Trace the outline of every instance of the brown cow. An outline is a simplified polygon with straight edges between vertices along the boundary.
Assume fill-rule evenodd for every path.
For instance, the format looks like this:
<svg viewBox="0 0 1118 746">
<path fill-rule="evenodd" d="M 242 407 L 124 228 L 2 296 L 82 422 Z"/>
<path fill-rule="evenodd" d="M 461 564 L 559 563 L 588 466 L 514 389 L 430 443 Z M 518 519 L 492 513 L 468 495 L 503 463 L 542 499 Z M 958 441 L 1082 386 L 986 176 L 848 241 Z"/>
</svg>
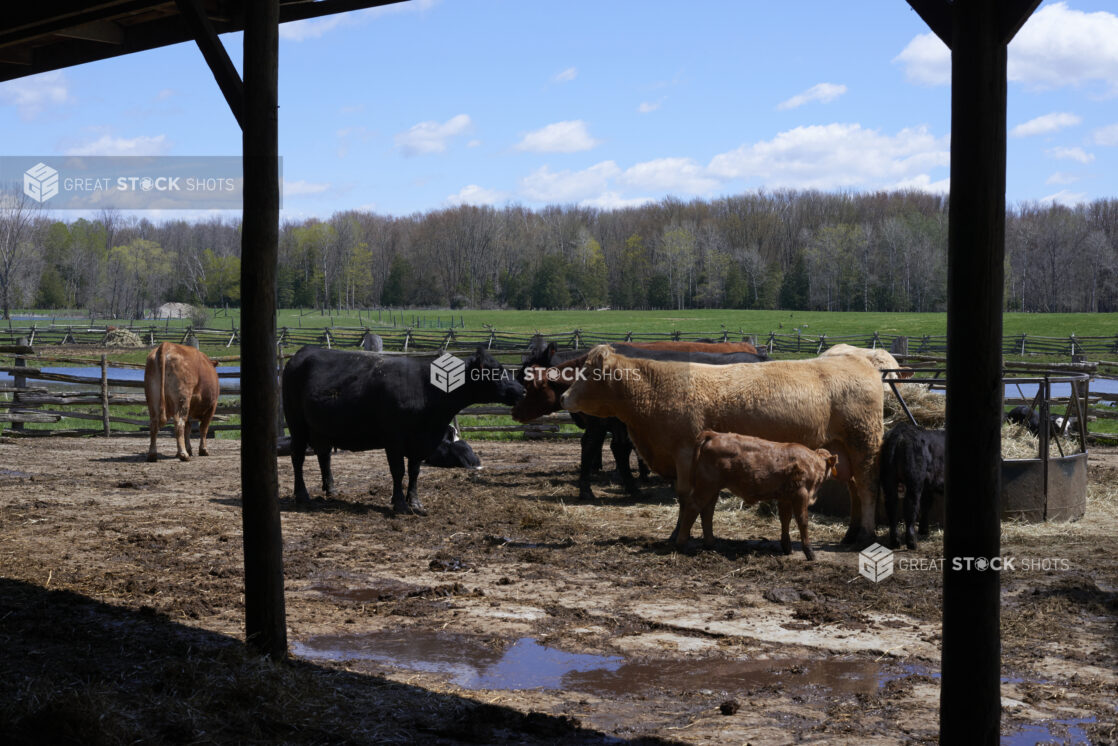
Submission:
<svg viewBox="0 0 1118 746">
<path fill-rule="evenodd" d="M 701 516 L 704 546 L 711 547 L 714 543 L 712 524 L 714 510 L 720 490 L 726 487 L 750 504 L 769 499 L 777 499 L 782 530 L 781 545 L 784 554 L 791 554 L 790 521 L 795 516 L 804 553 L 808 560 L 815 559 L 808 537 L 808 507 L 814 500 L 819 487 L 826 478 L 837 475 L 837 456 L 824 449 L 813 450 L 796 443 L 777 443 L 750 436 L 706 430 L 699 436 L 693 460 L 690 497 L 682 504 L 677 546 L 686 547 L 695 518 Z"/>
<path fill-rule="evenodd" d="M 188 427 L 191 419 L 199 420 L 199 455 L 207 455 L 206 440 L 208 429 L 217 407 L 219 391 L 219 381 L 216 369 L 217 363 L 193 347 L 166 342 L 151 350 L 147 358 L 144 375 L 144 386 L 150 421 L 150 442 L 147 461 L 157 461 L 156 435 L 159 429 L 169 420 L 174 420 L 178 459 L 188 461 L 193 452 L 190 444 Z"/>
<path fill-rule="evenodd" d="M 878 371 L 860 355 L 718 366 L 654 361 L 625 357 L 600 344 L 588 353 L 582 376 L 561 397 L 563 408 L 602 417 L 616 417 L 626 424 L 633 444 L 650 468 L 665 478 L 674 479 L 677 496 L 682 500 L 690 495 L 690 472 L 697 438 L 703 430 L 748 434 L 780 442 L 800 442 L 812 448 L 825 448 L 838 456 L 837 479 L 846 482 L 851 494 L 851 522 L 844 543 L 871 542 L 875 532 L 874 511 L 878 489 L 878 460 L 883 431 L 881 382 Z"/>
</svg>

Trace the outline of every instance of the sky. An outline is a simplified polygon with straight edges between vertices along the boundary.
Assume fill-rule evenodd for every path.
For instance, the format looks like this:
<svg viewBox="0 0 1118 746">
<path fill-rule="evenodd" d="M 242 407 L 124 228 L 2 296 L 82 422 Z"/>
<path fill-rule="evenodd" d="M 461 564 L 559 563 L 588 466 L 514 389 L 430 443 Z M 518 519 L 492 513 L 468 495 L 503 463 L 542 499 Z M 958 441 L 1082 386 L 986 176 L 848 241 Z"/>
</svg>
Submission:
<svg viewBox="0 0 1118 746">
<path fill-rule="evenodd" d="M 740 2 L 629 0 L 411 0 L 407 3 L 280 26 L 279 118 L 285 217 L 295 219 L 355 208 L 400 216 L 460 204 L 623 207 L 674 196 L 684 200 L 788 188 L 857 191 L 909 188 L 945 193 L 949 185 L 950 57 L 947 49 L 903 0 Z M 1046 0 L 1009 46 L 1007 200 L 1071 205 L 1118 194 L 1118 5 L 1111 0 Z M 182 44 L 0 84 L 0 128 L 7 155 L 240 155 L 240 132 L 195 44 Z M 239 33 L 221 37 L 239 69 L 243 46 Z"/>
</svg>

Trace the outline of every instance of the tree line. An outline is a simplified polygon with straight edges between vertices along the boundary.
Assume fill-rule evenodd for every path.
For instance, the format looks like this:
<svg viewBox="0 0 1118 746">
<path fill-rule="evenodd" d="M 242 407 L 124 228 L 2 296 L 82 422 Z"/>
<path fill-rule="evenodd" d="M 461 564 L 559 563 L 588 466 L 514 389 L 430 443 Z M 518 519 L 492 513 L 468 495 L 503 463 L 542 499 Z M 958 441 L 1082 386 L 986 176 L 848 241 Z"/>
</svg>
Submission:
<svg viewBox="0 0 1118 746">
<path fill-rule="evenodd" d="M 947 198 L 920 192 L 840 193 L 777 191 L 687 202 L 671 198 L 637 207 L 607 210 L 576 206 L 522 207 L 457 206 L 398 217 L 355 211 L 338 212 L 329 218 L 285 222 L 281 227 L 277 291 L 280 307 L 622 308 L 627 309 L 747 308 L 853 311 L 939 311 L 946 306 Z M 154 222 L 105 210 L 96 217 L 62 222 L 16 194 L 0 203 L 0 305 L 6 318 L 12 307 L 88 309 L 100 315 L 137 318 L 166 300 L 227 307 L 239 305 L 240 225 L 228 219 Z M 1118 200 L 1100 200 L 1074 207 L 1025 203 L 1007 211 L 1006 309 L 1020 312 L 1118 311 Z"/>
</svg>

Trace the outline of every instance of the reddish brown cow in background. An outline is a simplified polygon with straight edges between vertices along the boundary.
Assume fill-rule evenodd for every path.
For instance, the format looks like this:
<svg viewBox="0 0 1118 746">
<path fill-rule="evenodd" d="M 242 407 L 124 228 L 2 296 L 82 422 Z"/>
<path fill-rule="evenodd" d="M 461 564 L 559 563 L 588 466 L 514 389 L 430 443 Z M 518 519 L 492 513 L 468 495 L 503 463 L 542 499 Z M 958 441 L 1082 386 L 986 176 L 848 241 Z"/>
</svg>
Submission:
<svg viewBox="0 0 1118 746">
<path fill-rule="evenodd" d="M 174 420 L 177 455 L 180 460 L 187 461 L 193 453 L 190 445 L 188 425 L 191 419 L 198 419 L 200 432 L 199 455 L 207 455 L 206 440 L 209 425 L 217 407 L 219 391 L 219 381 L 216 370 L 217 363 L 192 347 L 165 342 L 152 350 L 147 357 L 144 376 L 144 386 L 150 421 L 150 440 L 148 462 L 157 460 L 156 437 L 159 429 L 169 420 Z"/>
<path fill-rule="evenodd" d="M 781 545 L 784 554 L 791 553 L 790 520 L 794 517 L 799 529 L 803 552 L 808 560 L 815 559 L 808 537 L 808 507 L 814 500 L 819 487 L 826 478 L 836 475 L 837 456 L 825 449 L 811 449 L 796 443 L 778 443 L 750 436 L 706 430 L 700 434 L 694 456 L 691 477 L 691 496 L 682 501 L 677 546 L 686 546 L 695 517 L 701 517 L 705 547 L 714 545 L 712 519 L 719 492 L 723 488 L 729 489 L 749 504 L 769 499 L 777 499 L 782 530 Z"/>
</svg>

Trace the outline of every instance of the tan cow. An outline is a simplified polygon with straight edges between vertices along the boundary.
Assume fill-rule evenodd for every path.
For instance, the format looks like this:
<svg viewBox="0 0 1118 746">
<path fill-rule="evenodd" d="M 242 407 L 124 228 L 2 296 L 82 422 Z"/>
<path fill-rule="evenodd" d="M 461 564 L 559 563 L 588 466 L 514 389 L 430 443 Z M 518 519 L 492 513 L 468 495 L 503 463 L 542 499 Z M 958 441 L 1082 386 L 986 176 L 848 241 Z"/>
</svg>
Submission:
<svg viewBox="0 0 1118 746">
<path fill-rule="evenodd" d="M 814 500 L 819 487 L 826 478 L 836 475 L 837 456 L 824 449 L 813 450 L 797 443 L 776 443 L 751 436 L 705 431 L 698 438 L 691 475 L 692 487 L 690 497 L 682 504 L 677 546 L 686 547 L 695 518 L 701 515 L 704 546 L 711 547 L 714 543 L 712 523 L 714 510 L 720 490 L 726 487 L 750 504 L 770 499 L 777 500 L 782 531 L 781 546 L 785 554 L 791 554 L 790 521 L 794 516 L 799 530 L 803 552 L 808 560 L 815 559 L 808 535 L 808 508 Z"/>
<path fill-rule="evenodd" d="M 837 478 L 847 483 L 851 496 L 851 526 L 843 542 L 865 542 L 873 538 L 878 479 L 877 463 L 883 432 L 882 406 L 883 394 L 878 371 L 862 357 L 849 356 L 717 366 L 626 358 L 605 346 L 597 346 L 589 352 L 582 377 L 562 397 L 563 408 L 596 416 L 620 418 L 628 427 L 632 441 L 649 467 L 666 478 L 674 479 L 678 497 L 688 498 L 691 486 L 690 472 L 697 438 L 703 430 L 747 434 L 779 442 L 799 442 L 811 448 L 824 448 L 838 456 Z"/>
<path fill-rule="evenodd" d="M 900 365 L 894 356 L 886 350 L 878 348 L 872 349 L 855 347 L 844 343 L 840 343 L 829 348 L 820 355 L 820 357 L 829 357 L 847 355 L 861 356 L 866 359 L 880 371 L 890 370 L 894 371 L 900 369 L 900 373 L 892 372 L 885 375 L 884 379 L 904 379 L 911 378 L 913 374 L 911 369 Z"/>
<path fill-rule="evenodd" d="M 219 381 L 216 369 L 217 363 L 193 347 L 166 342 L 151 350 L 147 358 L 144 375 L 144 386 L 150 421 L 150 442 L 147 461 L 157 461 L 156 437 L 159 429 L 169 420 L 173 419 L 178 459 L 187 462 L 193 453 L 189 439 L 189 423 L 192 418 L 199 421 L 199 455 L 207 455 L 206 440 L 208 429 L 217 407 L 219 391 Z"/>
</svg>

